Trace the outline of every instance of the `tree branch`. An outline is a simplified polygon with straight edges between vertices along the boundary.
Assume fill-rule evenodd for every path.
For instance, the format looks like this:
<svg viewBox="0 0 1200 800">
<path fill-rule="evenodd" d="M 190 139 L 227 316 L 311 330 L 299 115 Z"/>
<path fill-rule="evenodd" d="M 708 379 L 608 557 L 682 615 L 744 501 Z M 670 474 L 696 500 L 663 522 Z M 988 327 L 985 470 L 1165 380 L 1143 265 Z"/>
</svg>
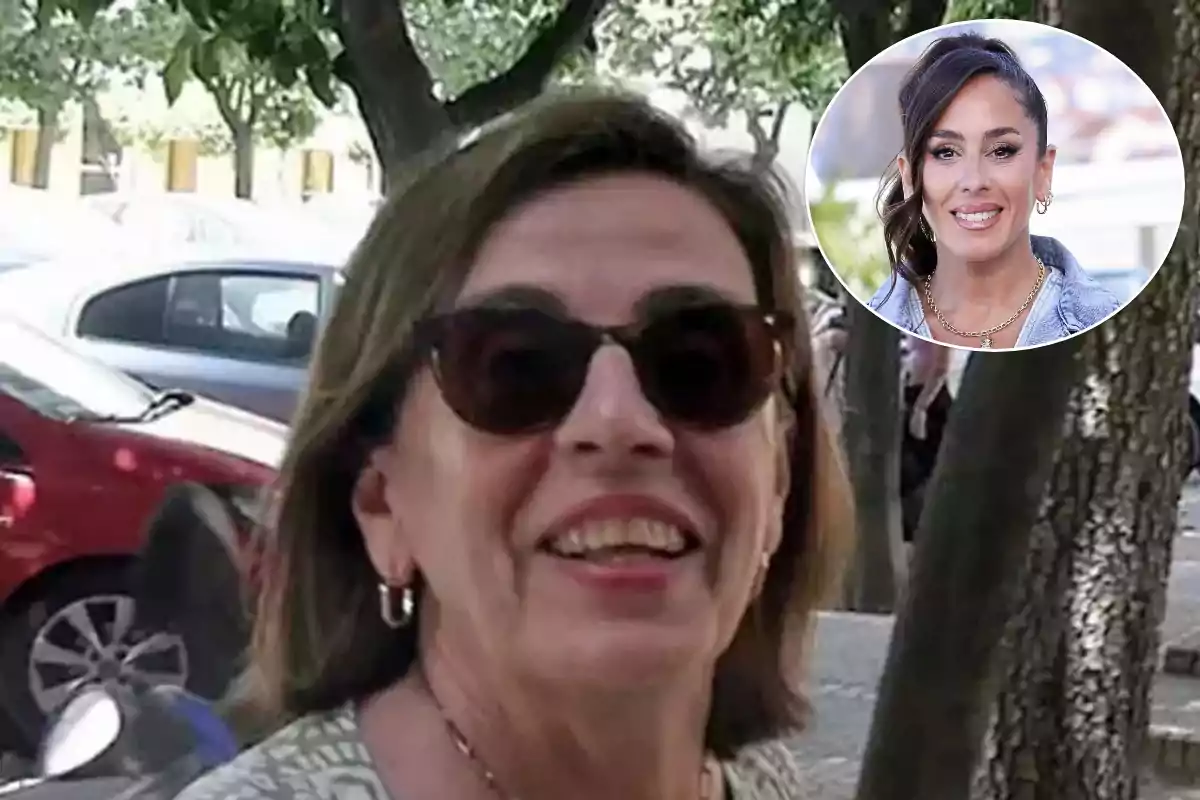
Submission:
<svg viewBox="0 0 1200 800">
<path fill-rule="evenodd" d="M 219 77 L 211 78 L 196 76 L 212 97 L 222 119 L 230 129 L 231 133 L 235 132 L 240 124 L 241 120 L 236 110 L 237 104 L 233 97 L 235 87 Z"/>
<path fill-rule="evenodd" d="M 791 101 L 781 101 L 775 113 L 770 135 L 770 142 L 777 145 L 780 139 L 786 116 L 792 105 Z"/>
<path fill-rule="evenodd" d="M 249 127 L 254 128 L 271 89 L 271 77 L 263 71 L 254 74 L 246 79 L 246 89 L 242 106 L 245 112 L 243 116 Z"/>
<path fill-rule="evenodd" d="M 490 80 L 473 86 L 446 106 L 451 121 L 457 128 L 480 124 L 496 116 L 519 106 L 540 94 L 557 65 L 568 55 L 581 46 L 608 0 L 566 0 L 565 5 L 551 24 L 538 35 L 512 67 Z"/>
<path fill-rule="evenodd" d="M 378 155 L 388 173 L 396 173 L 410 157 L 426 148 L 447 131 L 448 121 L 444 110 L 433 94 L 433 81 L 428 69 L 416 52 L 407 24 L 402 0 L 341 0 L 336 4 L 338 35 L 345 47 L 349 62 L 347 80 L 354 92 Z"/>
</svg>

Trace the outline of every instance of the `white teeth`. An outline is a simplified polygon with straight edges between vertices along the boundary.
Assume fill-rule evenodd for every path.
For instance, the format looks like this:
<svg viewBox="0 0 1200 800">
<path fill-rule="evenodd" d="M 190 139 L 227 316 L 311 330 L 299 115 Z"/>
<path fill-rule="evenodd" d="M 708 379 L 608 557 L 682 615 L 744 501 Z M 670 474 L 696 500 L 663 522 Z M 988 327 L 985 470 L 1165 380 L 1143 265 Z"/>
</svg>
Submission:
<svg viewBox="0 0 1200 800">
<path fill-rule="evenodd" d="M 631 546 L 642 547 L 672 555 L 682 552 L 687 546 L 687 539 L 676 526 L 658 520 L 643 518 L 589 521 L 568 531 L 549 542 L 549 548 L 557 554 L 569 556 L 584 556 L 593 552 L 620 546 Z"/>
<path fill-rule="evenodd" d="M 999 209 L 984 212 L 964 213 L 956 213 L 956 216 L 960 219 L 971 222 L 982 222 L 991 219 L 999 213 Z"/>
</svg>

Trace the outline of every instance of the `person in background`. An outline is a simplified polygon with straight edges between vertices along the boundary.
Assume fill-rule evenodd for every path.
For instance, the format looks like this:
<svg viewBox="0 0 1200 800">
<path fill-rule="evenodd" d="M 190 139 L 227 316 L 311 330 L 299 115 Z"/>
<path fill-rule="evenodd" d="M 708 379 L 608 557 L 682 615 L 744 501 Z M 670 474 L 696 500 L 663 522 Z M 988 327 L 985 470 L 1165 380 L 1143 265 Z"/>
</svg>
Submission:
<svg viewBox="0 0 1200 800">
<path fill-rule="evenodd" d="M 907 543 L 913 542 L 923 504 L 924 492 L 933 471 L 952 403 L 948 382 L 952 348 L 907 334 L 900 339 L 900 386 L 903 411 L 900 453 L 900 496 L 903 540 Z M 823 407 L 832 428 L 840 434 L 845 397 L 844 356 L 849 333 L 843 303 L 823 292 L 809 287 L 806 292 L 815 368 Z"/>
<path fill-rule="evenodd" d="M 545 98 L 420 165 L 384 204 L 356 255 L 312 365 L 306 399 L 295 421 L 260 575 L 262 588 L 243 696 L 277 732 L 185 791 L 180 800 L 270 799 L 637 800 L 783 800 L 805 792 L 806 777 L 781 739 L 802 729 L 806 707 L 796 681 L 814 608 L 831 594 L 853 528 L 851 498 L 837 445 L 818 409 L 809 332 L 784 204 L 774 182 L 739 164 L 709 162 L 678 122 L 632 96 L 585 93 Z"/>
<path fill-rule="evenodd" d="M 910 544 L 914 539 L 923 505 L 925 491 L 934 469 L 953 401 L 948 386 L 948 380 L 952 348 L 914 336 L 904 336 L 903 341 L 902 376 L 901 382 L 904 411 L 900 460 L 901 464 L 900 489 L 902 501 L 903 539 Z"/>
</svg>

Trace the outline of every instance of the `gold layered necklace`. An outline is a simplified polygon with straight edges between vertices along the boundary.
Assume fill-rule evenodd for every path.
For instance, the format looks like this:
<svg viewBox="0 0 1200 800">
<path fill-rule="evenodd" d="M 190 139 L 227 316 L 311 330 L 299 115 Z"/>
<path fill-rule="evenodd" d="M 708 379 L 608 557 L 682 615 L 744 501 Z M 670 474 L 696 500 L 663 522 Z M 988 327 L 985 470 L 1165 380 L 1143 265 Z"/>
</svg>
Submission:
<svg viewBox="0 0 1200 800">
<path fill-rule="evenodd" d="M 933 274 L 924 277 L 924 291 L 926 302 L 940 324 L 946 331 L 964 338 L 979 338 L 981 349 L 989 349 L 993 347 L 993 335 L 1012 325 L 1031 304 L 1036 297 L 1045 280 L 1046 268 L 1041 259 L 1037 255 L 1033 256 L 1039 265 L 1039 274 L 1035 284 L 1024 301 L 1016 311 L 1002 323 L 984 330 L 971 332 L 962 331 L 952 325 L 937 306 L 933 298 L 931 285 Z"/>
<path fill-rule="evenodd" d="M 474 767 L 490 790 L 500 800 L 519 800 L 516 796 L 505 792 L 495 774 L 487 765 L 456 724 L 445 711 L 436 697 L 430 690 L 429 695 L 442 718 L 450 737 L 456 748 Z M 712 756 L 706 756 L 701 770 L 698 800 L 719 800 L 723 795 L 723 780 L 720 765 Z"/>
</svg>

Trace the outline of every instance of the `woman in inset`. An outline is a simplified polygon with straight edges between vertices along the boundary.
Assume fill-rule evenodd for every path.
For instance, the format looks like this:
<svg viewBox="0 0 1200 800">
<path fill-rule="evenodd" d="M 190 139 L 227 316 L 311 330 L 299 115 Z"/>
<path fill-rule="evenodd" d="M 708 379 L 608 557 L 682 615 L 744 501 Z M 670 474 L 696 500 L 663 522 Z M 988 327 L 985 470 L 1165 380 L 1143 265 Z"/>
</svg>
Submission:
<svg viewBox="0 0 1200 800">
<path fill-rule="evenodd" d="M 881 316 L 910 333 L 955 345 L 984 349 L 1035 346 L 1062 339 L 1101 322 L 1119 308 L 1119 300 L 1087 274 L 1063 244 L 1052 238 L 1029 235 L 1030 213 L 1046 213 L 1051 205 L 1055 148 L 1047 143 L 1047 112 L 1043 95 L 1008 46 L 1000 41 L 969 33 L 936 40 L 923 54 L 901 85 L 899 100 L 904 137 L 903 150 L 885 176 L 880 206 L 892 274 L 869 303 Z"/>
<path fill-rule="evenodd" d="M 420 168 L 387 200 L 354 257 L 332 318 L 321 337 L 286 458 L 265 561 L 246 689 L 268 728 L 283 728 L 184 793 L 180 800 L 254 799 L 641 800 L 779 800 L 799 794 L 804 779 L 793 752 L 774 740 L 798 731 L 805 711 L 797 686 L 813 610 L 829 589 L 851 521 L 850 495 L 835 444 L 818 412 L 805 317 L 787 215 L 775 188 L 750 169 L 706 161 L 680 125 L 636 98 L 589 96 L 543 100 Z"/>
</svg>

